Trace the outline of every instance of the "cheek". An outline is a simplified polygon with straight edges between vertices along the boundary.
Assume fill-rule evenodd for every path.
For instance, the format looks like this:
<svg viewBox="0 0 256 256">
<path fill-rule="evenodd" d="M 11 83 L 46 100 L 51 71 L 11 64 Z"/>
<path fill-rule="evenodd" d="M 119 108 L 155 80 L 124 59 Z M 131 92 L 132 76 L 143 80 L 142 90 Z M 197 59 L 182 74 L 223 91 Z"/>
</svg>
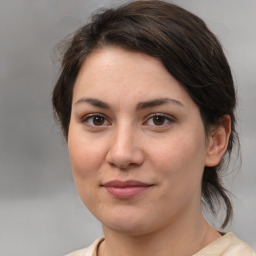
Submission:
<svg viewBox="0 0 256 256">
<path fill-rule="evenodd" d="M 166 140 L 154 150 L 156 151 L 151 153 L 155 160 L 155 169 L 161 169 L 163 177 L 162 178 L 165 183 L 166 193 L 173 193 L 173 196 L 181 194 L 185 191 L 191 191 L 196 189 L 201 186 L 201 180 L 204 168 L 205 156 L 206 151 L 204 142 L 204 138 L 202 136 L 196 137 L 188 135 L 176 136 L 168 141 Z"/>
<path fill-rule="evenodd" d="M 77 131 L 71 127 L 68 139 L 68 147 L 70 158 L 73 174 L 74 181 L 76 185 L 78 192 L 80 196 L 84 202 L 88 200 L 85 196 L 93 192 L 99 183 L 99 169 L 100 171 L 105 158 L 104 143 L 98 143 L 90 137 L 86 137 L 82 131 Z"/>
<path fill-rule="evenodd" d="M 76 138 L 70 136 L 68 143 L 68 146 L 73 175 L 74 182 L 76 186 L 79 195 L 85 205 L 90 205 L 94 203 L 91 195 L 96 194 L 97 190 L 96 189 L 99 183 L 98 178 L 98 174 L 97 170 L 99 169 L 99 155 L 90 147 L 80 141 L 78 142 Z"/>
<path fill-rule="evenodd" d="M 162 165 L 169 165 L 171 168 L 175 166 L 185 166 L 187 165 L 193 167 L 193 165 L 204 165 L 204 161 L 206 152 L 205 142 L 202 136 L 194 137 L 184 133 L 180 135 L 178 134 L 165 138 L 163 141 L 154 143 L 155 147 L 151 149 L 151 155 L 156 159 L 154 160 Z M 183 169 L 178 168 L 174 168 L 179 171 Z"/>
<path fill-rule="evenodd" d="M 74 172 L 78 172 L 82 174 L 91 171 L 102 163 L 102 159 L 104 158 L 104 143 L 89 136 L 86 136 L 82 129 L 74 128 L 71 125 L 68 138 L 68 148 L 72 167 Z"/>
</svg>

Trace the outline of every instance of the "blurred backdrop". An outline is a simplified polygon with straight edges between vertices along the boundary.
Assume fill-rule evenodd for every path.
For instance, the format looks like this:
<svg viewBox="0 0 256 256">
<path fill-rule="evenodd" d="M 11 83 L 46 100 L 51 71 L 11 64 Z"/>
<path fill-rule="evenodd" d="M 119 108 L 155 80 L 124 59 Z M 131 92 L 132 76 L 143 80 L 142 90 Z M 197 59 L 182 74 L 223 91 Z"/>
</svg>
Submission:
<svg viewBox="0 0 256 256">
<path fill-rule="evenodd" d="M 18 255 L 49 256 L 59 256 L 76 249 L 86 246 L 102 234 L 100 225 L 83 206 L 74 187 L 66 145 L 60 130 L 53 120 L 51 104 L 51 92 L 59 72 L 59 63 L 54 50 L 55 45 L 87 21 L 90 14 L 98 8 L 114 6 L 125 1 L 95 0 L 0 0 L 0 255 L 14 256 Z M 228 228 L 250 244 L 256 251 L 256 166 L 255 162 L 256 146 L 256 87 L 255 83 L 256 65 L 256 0 L 176 0 L 177 3 L 203 18 L 222 43 L 232 68 L 239 96 L 239 129 L 241 136 L 243 164 L 238 172 L 227 177 L 227 185 L 235 195 L 233 199 L 235 211 L 234 222 Z"/>
</svg>

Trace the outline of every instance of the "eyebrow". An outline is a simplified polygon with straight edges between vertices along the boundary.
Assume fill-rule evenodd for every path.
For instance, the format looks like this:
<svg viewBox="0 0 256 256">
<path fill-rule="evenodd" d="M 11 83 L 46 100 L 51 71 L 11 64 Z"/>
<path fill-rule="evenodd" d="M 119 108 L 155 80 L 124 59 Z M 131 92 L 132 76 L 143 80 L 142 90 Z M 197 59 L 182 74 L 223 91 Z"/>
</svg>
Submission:
<svg viewBox="0 0 256 256">
<path fill-rule="evenodd" d="M 75 105 L 83 103 L 88 103 L 94 106 L 105 109 L 109 109 L 111 108 L 110 105 L 105 102 L 102 101 L 98 99 L 92 98 L 83 98 L 79 99 L 79 100 L 75 102 Z"/>
<path fill-rule="evenodd" d="M 179 101 L 171 98 L 158 98 L 160 99 L 156 99 L 152 100 L 139 103 L 136 108 L 137 110 L 141 110 L 147 108 L 163 105 L 168 103 L 172 103 L 183 107 L 185 106 Z"/>
<path fill-rule="evenodd" d="M 136 110 L 142 110 L 148 108 L 154 107 L 162 105 L 169 103 L 171 103 L 184 107 L 184 106 L 180 101 L 170 98 L 157 98 L 159 99 L 155 99 L 143 102 L 138 103 L 136 107 Z M 95 98 L 82 98 L 75 102 L 75 105 L 83 103 L 88 103 L 94 106 L 105 109 L 110 109 L 111 107 L 109 104 L 105 102 Z"/>
</svg>

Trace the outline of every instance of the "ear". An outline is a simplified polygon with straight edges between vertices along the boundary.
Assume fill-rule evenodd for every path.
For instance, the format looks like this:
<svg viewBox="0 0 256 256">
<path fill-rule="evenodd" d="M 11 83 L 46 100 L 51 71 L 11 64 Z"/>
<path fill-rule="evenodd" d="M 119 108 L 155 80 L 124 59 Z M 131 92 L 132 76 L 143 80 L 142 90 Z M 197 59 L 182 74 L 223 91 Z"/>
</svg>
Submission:
<svg viewBox="0 0 256 256">
<path fill-rule="evenodd" d="M 211 167 L 216 166 L 218 165 L 226 151 L 228 144 L 231 131 L 231 119 L 229 115 L 224 115 L 219 119 L 219 123 L 215 126 L 211 128 L 210 134 L 208 138 L 207 152 L 205 162 L 205 166 Z"/>
</svg>

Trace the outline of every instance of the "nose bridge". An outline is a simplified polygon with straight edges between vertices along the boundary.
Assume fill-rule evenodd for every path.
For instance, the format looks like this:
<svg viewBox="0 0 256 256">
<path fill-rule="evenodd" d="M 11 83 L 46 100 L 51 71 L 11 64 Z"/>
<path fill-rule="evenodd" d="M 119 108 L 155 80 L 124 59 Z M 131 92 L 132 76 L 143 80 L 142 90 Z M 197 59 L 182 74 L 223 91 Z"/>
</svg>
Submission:
<svg viewBox="0 0 256 256">
<path fill-rule="evenodd" d="M 114 130 L 112 139 L 107 157 L 107 161 L 111 164 L 123 169 L 128 167 L 132 165 L 140 165 L 143 160 L 142 148 L 140 144 L 138 136 L 139 136 L 137 129 L 132 124 L 128 124 L 125 120 L 119 123 Z"/>
<path fill-rule="evenodd" d="M 119 124 L 115 132 L 115 136 L 114 141 L 117 146 L 120 146 L 121 150 L 123 148 L 124 150 L 127 146 L 127 149 L 134 146 L 133 143 L 134 138 L 136 135 L 136 131 L 133 126 L 127 122 L 123 121 L 125 122 Z"/>
</svg>

